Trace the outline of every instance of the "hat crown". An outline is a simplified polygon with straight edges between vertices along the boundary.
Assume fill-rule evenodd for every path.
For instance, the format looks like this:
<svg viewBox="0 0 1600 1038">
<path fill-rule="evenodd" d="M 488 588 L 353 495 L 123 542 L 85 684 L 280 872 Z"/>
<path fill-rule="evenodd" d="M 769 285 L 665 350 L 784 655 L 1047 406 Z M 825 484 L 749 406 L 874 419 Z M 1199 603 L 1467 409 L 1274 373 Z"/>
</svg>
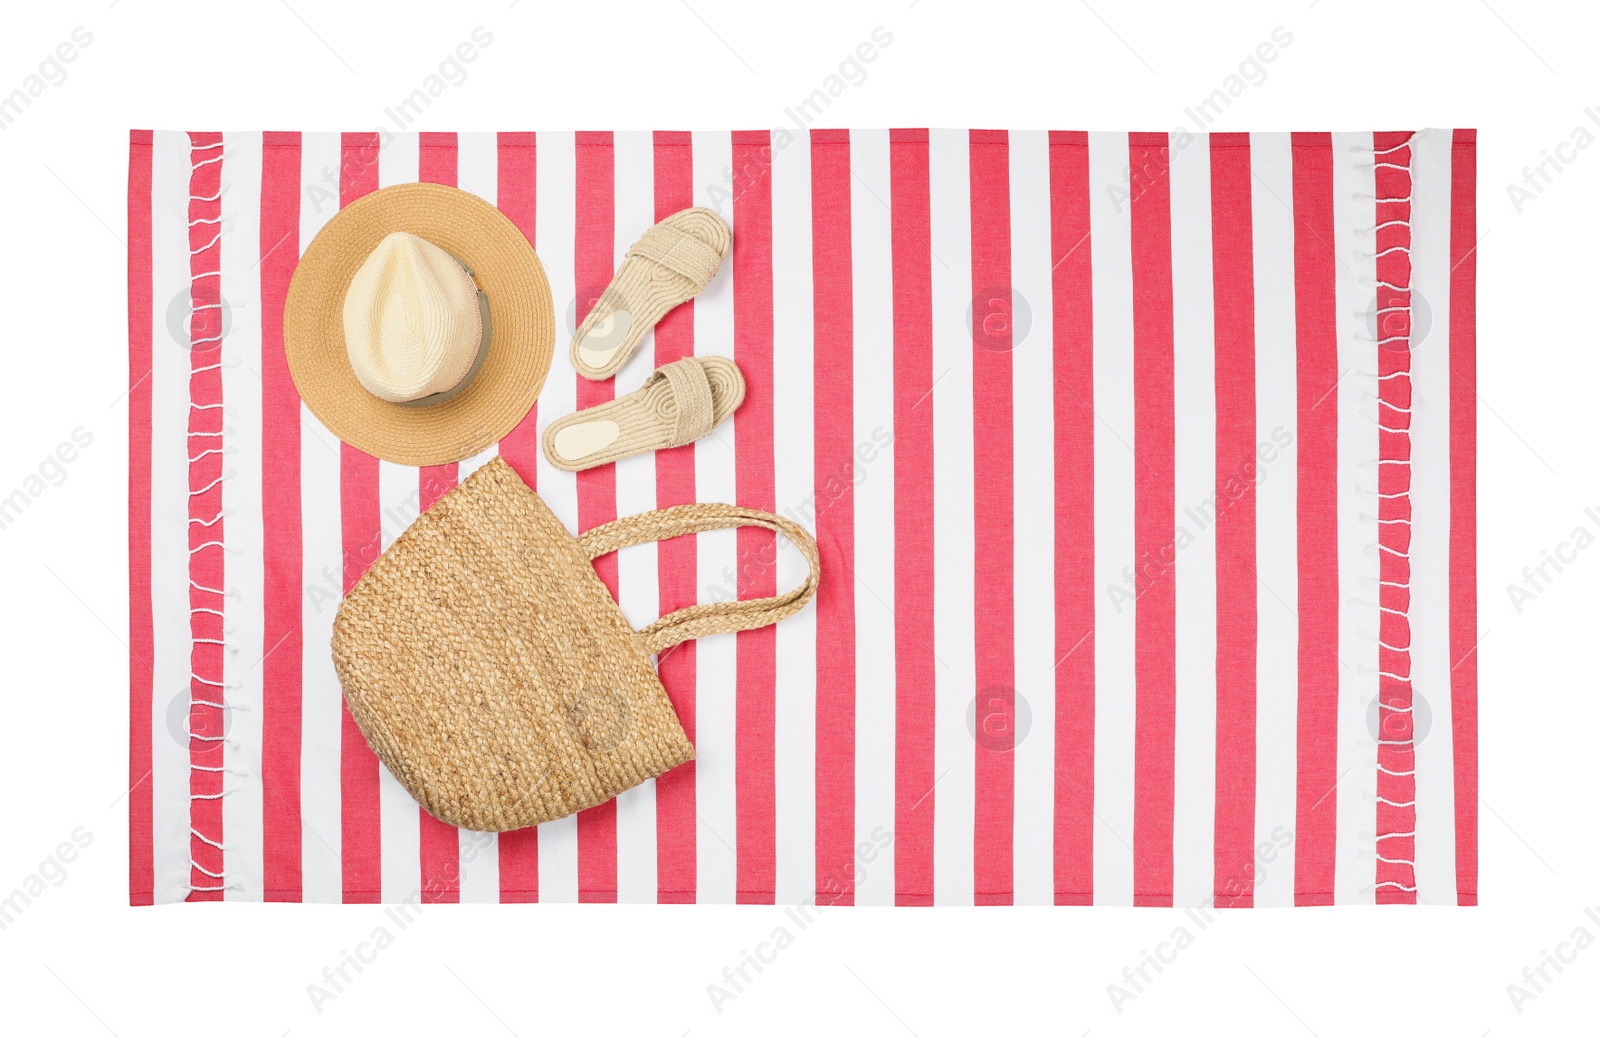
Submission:
<svg viewBox="0 0 1600 1038">
<path fill-rule="evenodd" d="M 478 354 L 483 332 L 477 289 L 472 277 L 450 253 L 425 239 L 406 232 L 392 232 L 382 239 L 353 277 L 344 300 L 343 319 L 348 359 L 359 383 L 371 393 L 389 402 L 404 403 L 451 390 L 468 375 Z"/>
</svg>

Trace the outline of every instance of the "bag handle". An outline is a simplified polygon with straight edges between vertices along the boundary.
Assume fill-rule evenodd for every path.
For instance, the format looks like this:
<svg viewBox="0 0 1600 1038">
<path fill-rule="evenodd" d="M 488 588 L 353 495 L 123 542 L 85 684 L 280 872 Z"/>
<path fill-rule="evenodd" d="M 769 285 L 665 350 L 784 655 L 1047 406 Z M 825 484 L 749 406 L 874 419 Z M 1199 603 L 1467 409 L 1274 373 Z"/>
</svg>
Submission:
<svg viewBox="0 0 1600 1038">
<path fill-rule="evenodd" d="M 595 527 L 578 538 L 579 545 L 590 561 L 627 546 L 705 531 L 748 526 L 768 529 L 781 534 L 798 547 L 810 567 L 806 579 L 794 589 L 773 597 L 689 606 L 667 614 L 640 631 L 647 652 L 655 653 L 688 639 L 757 628 L 777 622 L 799 611 L 814 596 L 820 577 L 819 552 L 814 538 L 799 525 L 772 513 L 723 504 L 687 504 L 629 516 Z"/>
</svg>

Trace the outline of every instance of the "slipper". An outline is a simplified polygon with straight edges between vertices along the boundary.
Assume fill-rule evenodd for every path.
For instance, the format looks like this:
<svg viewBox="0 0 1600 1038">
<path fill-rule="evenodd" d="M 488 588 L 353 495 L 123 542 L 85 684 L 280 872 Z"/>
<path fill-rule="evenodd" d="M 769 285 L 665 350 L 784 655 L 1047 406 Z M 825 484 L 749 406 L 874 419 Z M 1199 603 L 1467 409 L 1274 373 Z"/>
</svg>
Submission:
<svg viewBox="0 0 1600 1038">
<path fill-rule="evenodd" d="M 558 419 L 548 426 L 543 437 L 544 456 L 558 469 L 575 473 L 640 453 L 684 445 L 704 436 L 730 416 L 745 398 L 745 381 L 737 366 L 725 357 L 689 357 L 656 369 L 640 389 L 614 400 Z"/>
<path fill-rule="evenodd" d="M 721 218 L 710 209 L 692 208 L 673 213 L 649 229 L 628 251 L 614 278 L 574 333 L 569 352 L 575 369 L 590 380 L 606 380 L 622 367 L 649 330 L 671 310 L 703 291 L 717 272 L 731 245 L 731 233 Z"/>
</svg>

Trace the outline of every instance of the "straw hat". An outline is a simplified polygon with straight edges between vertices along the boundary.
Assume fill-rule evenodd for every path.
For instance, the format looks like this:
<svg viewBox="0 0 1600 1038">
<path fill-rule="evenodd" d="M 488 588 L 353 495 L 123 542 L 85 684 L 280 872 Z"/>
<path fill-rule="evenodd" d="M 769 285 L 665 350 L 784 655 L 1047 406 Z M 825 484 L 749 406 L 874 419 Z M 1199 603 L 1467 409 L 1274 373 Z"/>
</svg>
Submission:
<svg viewBox="0 0 1600 1038">
<path fill-rule="evenodd" d="M 289 370 L 303 399 L 319 420 L 346 443 L 384 460 L 414 466 L 455 462 L 484 450 L 514 428 L 533 406 L 547 374 L 553 350 L 554 316 L 548 284 L 540 262 L 525 237 L 499 210 L 471 193 L 440 185 L 417 183 L 380 189 L 342 208 L 310 242 L 295 271 L 284 307 L 284 338 Z"/>
</svg>

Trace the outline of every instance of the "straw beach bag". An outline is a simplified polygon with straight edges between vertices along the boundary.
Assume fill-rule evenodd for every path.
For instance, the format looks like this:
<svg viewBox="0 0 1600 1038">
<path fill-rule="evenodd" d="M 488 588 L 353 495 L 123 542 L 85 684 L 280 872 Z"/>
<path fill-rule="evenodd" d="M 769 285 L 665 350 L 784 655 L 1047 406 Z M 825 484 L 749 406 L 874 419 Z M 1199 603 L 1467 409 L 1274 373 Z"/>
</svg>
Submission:
<svg viewBox="0 0 1600 1038">
<path fill-rule="evenodd" d="M 504 831 L 542 823 L 593 806 L 695 757 L 649 656 L 689 638 L 766 626 L 799 611 L 814 594 L 820 574 L 816 543 L 800 526 L 770 513 L 718 504 L 691 504 L 618 519 L 575 538 L 501 458 L 480 468 L 412 524 L 362 577 L 343 602 L 334 625 L 333 658 L 349 709 L 374 752 L 426 810 L 446 822 L 472 831 Z M 800 586 L 770 598 L 689 606 L 635 632 L 591 565 L 593 559 L 633 544 L 740 525 L 763 527 L 781 533 L 798 547 L 810 569 Z"/>
</svg>

